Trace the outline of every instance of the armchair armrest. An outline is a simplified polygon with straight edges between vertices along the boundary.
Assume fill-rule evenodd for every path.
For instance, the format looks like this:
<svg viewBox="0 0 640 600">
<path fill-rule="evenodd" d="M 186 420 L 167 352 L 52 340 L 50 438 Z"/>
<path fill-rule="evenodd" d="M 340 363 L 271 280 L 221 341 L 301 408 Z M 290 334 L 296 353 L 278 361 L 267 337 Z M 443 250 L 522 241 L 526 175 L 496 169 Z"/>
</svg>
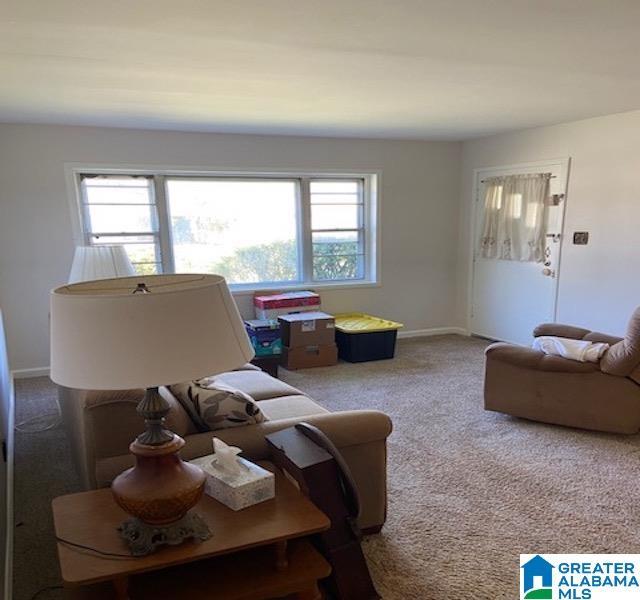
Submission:
<svg viewBox="0 0 640 600">
<path fill-rule="evenodd" d="M 561 337 L 579 340 L 591 333 L 590 330 L 579 327 L 556 323 L 544 323 L 539 325 L 535 328 L 533 333 L 534 337 L 548 336 Z"/>
<path fill-rule="evenodd" d="M 509 344 L 500 342 L 490 345 L 485 352 L 488 364 L 492 361 L 498 361 L 527 369 L 552 372 L 579 373 L 587 373 L 599 370 L 595 363 L 584 363 L 563 358 L 558 356 L 548 355 L 531 348 L 516 346 Z"/>
<path fill-rule="evenodd" d="M 618 343 L 624 339 L 619 337 L 603 333 L 597 332 L 589 332 L 583 339 L 586 341 L 597 343 L 606 343 L 612 346 Z"/>
</svg>

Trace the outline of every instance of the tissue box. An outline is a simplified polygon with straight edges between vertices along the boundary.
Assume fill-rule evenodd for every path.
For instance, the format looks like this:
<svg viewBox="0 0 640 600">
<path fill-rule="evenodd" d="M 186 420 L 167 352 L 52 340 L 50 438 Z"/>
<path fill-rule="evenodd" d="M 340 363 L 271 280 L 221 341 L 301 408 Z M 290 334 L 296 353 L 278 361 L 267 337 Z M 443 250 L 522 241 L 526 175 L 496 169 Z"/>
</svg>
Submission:
<svg viewBox="0 0 640 600">
<path fill-rule="evenodd" d="M 231 474 L 227 471 L 219 468 L 213 460 L 213 455 L 209 455 L 189 461 L 204 470 L 206 476 L 205 487 L 205 493 L 236 511 L 275 497 L 275 478 L 273 473 L 241 457 L 237 457 L 238 462 L 244 467 L 240 474 Z"/>
<path fill-rule="evenodd" d="M 280 335 L 280 326 L 278 322 L 274 320 L 245 320 L 245 326 L 246 330 L 254 349 L 256 356 L 267 356 L 278 355 L 282 353 L 282 345 Z"/>
</svg>

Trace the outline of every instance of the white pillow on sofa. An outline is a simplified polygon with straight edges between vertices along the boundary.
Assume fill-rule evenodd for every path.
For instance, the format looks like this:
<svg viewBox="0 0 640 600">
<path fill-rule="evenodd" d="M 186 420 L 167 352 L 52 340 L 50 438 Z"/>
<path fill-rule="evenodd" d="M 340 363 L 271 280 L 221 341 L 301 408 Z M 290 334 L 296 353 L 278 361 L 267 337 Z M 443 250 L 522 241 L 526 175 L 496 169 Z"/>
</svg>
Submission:
<svg viewBox="0 0 640 600">
<path fill-rule="evenodd" d="M 263 422 L 265 418 L 256 401 L 249 395 L 220 381 L 216 381 L 214 377 L 207 377 L 199 380 L 171 385 L 169 389 L 188 413 L 200 431 L 208 431 L 254 424 Z"/>
</svg>

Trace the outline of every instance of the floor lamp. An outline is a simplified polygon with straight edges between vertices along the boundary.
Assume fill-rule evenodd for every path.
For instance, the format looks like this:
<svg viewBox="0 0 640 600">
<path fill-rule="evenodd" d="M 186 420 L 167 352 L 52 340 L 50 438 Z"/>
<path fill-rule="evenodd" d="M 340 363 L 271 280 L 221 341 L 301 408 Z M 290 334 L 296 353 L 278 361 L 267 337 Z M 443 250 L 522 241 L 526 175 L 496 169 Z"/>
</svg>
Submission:
<svg viewBox="0 0 640 600">
<path fill-rule="evenodd" d="M 92 246 L 80 246 L 76 247 L 68 282 L 73 283 L 84 281 L 135 275 L 135 271 L 124 247 L 117 245 L 96 245 Z"/>
</svg>

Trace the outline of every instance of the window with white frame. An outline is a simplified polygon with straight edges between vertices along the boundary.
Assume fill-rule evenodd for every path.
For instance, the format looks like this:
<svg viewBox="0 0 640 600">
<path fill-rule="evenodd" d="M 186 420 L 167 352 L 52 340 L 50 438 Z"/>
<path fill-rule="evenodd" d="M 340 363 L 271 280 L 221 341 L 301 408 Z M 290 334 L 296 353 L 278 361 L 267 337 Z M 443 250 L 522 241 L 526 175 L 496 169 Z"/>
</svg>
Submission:
<svg viewBox="0 0 640 600">
<path fill-rule="evenodd" d="M 123 245 L 137 272 L 147 274 L 159 273 L 163 271 L 160 247 L 160 237 L 158 223 L 158 212 L 155 199 L 153 178 L 145 176 L 107 176 L 81 175 L 80 182 L 81 216 L 84 230 L 85 240 L 89 245 Z"/>
<path fill-rule="evenodd" d="M 376 281 L 375 215 L 374 176 L 303 176 L 229 175 L 193 176 L 166 174 L 136 174 L 78 173 L 81 204 L 81 218 L 86 244 L 123 244 L 139 273 L 184 272 L 206 272 L 222 274 L 235 289 L 272 286 L 283 287 L 303 284 L 358 283 Z"/>
</svg>

